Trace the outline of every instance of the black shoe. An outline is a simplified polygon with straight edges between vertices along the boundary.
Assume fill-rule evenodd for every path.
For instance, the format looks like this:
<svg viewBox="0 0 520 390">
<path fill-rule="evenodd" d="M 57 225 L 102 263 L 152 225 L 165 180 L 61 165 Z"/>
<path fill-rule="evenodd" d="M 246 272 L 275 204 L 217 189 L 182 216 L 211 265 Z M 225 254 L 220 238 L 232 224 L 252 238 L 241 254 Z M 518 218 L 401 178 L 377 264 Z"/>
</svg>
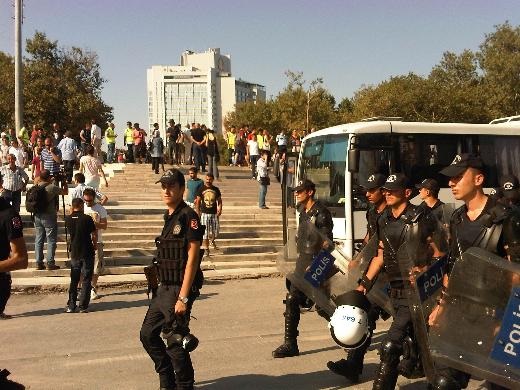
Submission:
<svg viewBox="0 0 520 390">
<path fill-rule="evenodd" d="M 45 264 L 38 263 L 36 267 L 36 270 L 44 270 L 46 269 L 44 265 Z"/>
<path fill-rule="evenodd" d="M 76 312 L 76 308 L 72 308 L 68 307 L 65 309 L 65 313 L 74 313 Z"/>
<path fill-rule="evenodd" d="M 46 270 L 47 269 L 49 271 L 56 270 L 60 269 L 60 266 L 57 265 L 53 263 L 54 264 L 47 264 Z"/>
<path fill-rule="evenodd" d="M 299 355 L 299 351 L 298 346 L 296 343 L 284 343 L 274 350 L 272 353 L 273 358 L 282 358 L 298 356 Z"/>
<path fill-rule="evenodd" d="M 355 367 L 352 363 L 344 359 L 342 359 L 336 362 L 330 361 L 327 364 L 328 369 L 334 373 L 343 376 L 349 380 L 354 383 L 359 383 L 359 377 L 361 373 L 359 369 Z"/>
<path fill-rule="evenodd" d="M 80 308 L 79 311 L 79 313 L 87 313 L 89 312 L 87 308 Z"/>
</svg>

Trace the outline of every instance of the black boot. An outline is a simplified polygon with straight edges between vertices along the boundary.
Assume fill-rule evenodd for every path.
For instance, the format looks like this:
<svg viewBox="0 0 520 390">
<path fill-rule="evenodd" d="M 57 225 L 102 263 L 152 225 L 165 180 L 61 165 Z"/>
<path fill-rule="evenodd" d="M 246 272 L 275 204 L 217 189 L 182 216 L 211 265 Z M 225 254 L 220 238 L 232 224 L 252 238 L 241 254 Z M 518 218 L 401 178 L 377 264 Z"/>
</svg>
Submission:
<svg viewBox="0 0 520 390">
<path fill-rule="evenodd" d="M 277 348 L 272 352 L 273 358 L 281 358 L 297 356 L 299 355 L 299 351 L 297 343 L 298 330 L 297 329 L 299 321 L 299 318 L 290 317 L 286 315 L 285 320 L 285 328 L 284 343 Z"/>
<path fill-rule="evenodd" d="M 373 390 L 391 390 L 395 389 L 398 376 L 398 369 L 397 369 L 402 351 L 402 345 L 393 341 L 386 341 L 381 348 L 381 360 L 376 379 L 373 381 Z"/>
<path fill-rule="evenodd" d="M 339 375 L 343 376 L 353 383 L 359 383 L 359 377 L 362 373 L 363 365 L 364 352 L 360 354 L 358 350 L 352 350 L 347 352 L 347 359 L 342 359 L 336 362 L 330 361 L 326 364 L 329 370 Z"/>
</svg>

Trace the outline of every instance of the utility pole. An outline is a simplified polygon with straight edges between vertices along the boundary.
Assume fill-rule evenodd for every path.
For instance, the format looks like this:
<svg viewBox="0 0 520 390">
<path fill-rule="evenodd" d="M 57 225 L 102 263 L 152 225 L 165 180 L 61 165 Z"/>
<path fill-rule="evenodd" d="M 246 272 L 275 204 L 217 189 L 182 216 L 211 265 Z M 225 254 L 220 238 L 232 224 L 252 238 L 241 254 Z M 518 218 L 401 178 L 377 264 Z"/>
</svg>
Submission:
<svg viewBox="0 0 520 390">
<path fill-rule="evenodd" d="M 23 12 L 23 0 L 15 0 L 15 130 L 17 135 L 19 131 L 24 125 L 23 122 L 23 80 L 22 57 L 22 34 Z"/>
</svg>

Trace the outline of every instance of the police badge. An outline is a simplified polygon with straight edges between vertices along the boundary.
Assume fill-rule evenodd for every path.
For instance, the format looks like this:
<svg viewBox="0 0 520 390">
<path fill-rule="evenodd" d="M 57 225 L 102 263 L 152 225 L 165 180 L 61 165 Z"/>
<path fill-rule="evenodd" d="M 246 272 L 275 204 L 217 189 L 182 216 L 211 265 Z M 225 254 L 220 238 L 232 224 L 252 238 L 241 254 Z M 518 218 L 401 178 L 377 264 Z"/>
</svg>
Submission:
<svg viewBox="0 0 520 390">
<path fill-rule="evenodd" d="M 173 229 L 172 230 L 172 234 L 174 235 L 178 235 L 181 231 L 181 226 L 179 225 L 174 225 Z"/>
</svg>

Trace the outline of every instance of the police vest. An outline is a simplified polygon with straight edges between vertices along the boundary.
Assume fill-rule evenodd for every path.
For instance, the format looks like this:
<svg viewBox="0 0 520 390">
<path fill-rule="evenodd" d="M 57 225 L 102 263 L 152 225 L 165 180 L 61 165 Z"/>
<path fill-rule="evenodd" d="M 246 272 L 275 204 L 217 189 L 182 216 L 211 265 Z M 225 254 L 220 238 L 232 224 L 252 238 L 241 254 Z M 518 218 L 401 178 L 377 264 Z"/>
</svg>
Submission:
<svg viewBox="0 0 520 390">
<path fill-rule="evenodd" d="M 106 129 L 105 136 L 107 144 L 110 144 L 115 143 L 115 132 L 113 128 L 109 127 Z"/>
<path fill-rule="evenodd" d="M 227 135 L 227 140 L 228 148 L 230 149 L 234 149 L 235 145 L 236 138 L 236 134 L 231 132 L 228 132 Z"/>
<path fill-rule="evenodd" d="M 317 232 L 312 229 L 305 229 L 307 223 L 315 226 L 316 230 L 321 231 L 327 238 L 331 240 L 333 239 L 332 235 L 333 225 L 332 218 L 329 210 L 318 201 L 315 202 L 315 203 L 307 213 L 304 208 L 300 210 L 297 245 L 298 253 L 309 255 L 314 255 L 318 253 L 321 248 L 325 237 L 323 237 Z"/>
<path fill-rule="evenodd" d="M 132 144 L 134 143 L 133 134 L 133 129 L 129 128 L 127 128 L 125 132 L 125 140 L 127 144 Z"/>
</svg>

